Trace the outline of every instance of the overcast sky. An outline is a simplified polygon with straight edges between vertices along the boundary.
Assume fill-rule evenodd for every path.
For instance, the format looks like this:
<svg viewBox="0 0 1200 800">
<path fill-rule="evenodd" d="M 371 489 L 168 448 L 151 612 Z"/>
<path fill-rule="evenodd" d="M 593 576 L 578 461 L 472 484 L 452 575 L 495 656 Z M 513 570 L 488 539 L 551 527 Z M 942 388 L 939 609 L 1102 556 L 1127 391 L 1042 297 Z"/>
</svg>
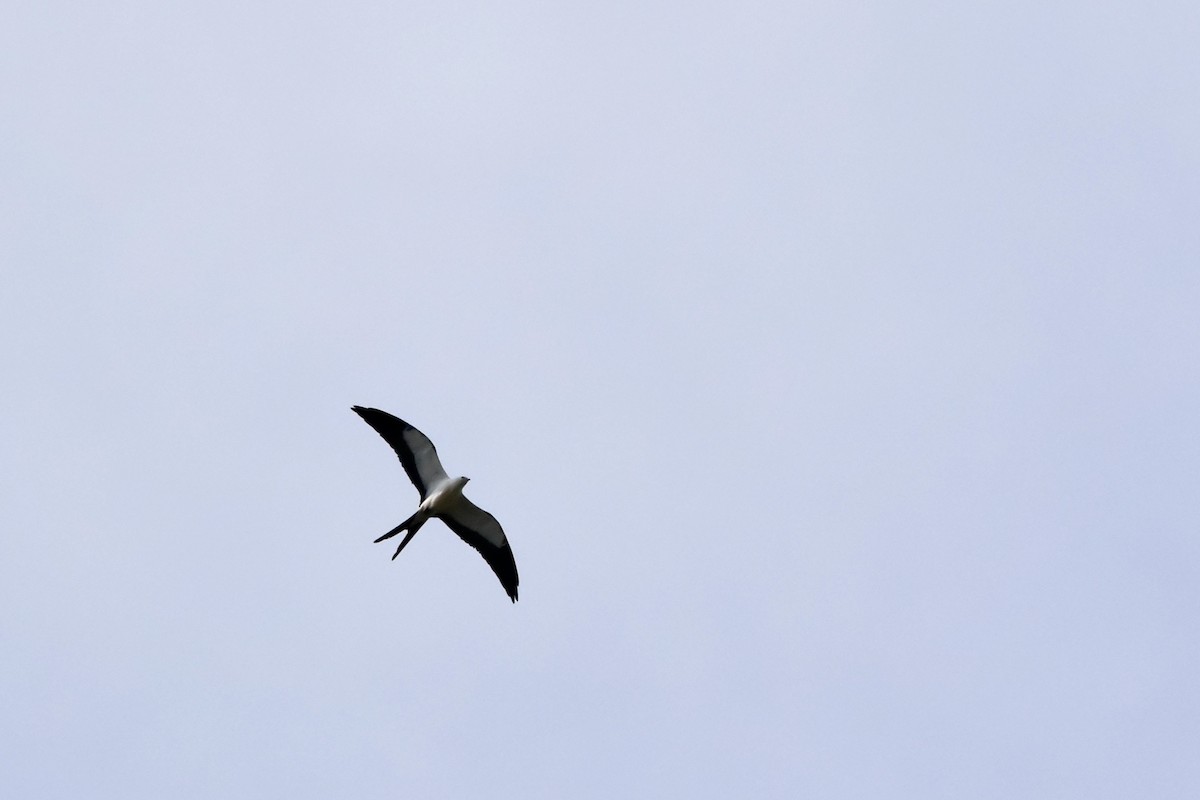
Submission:
<svg viewBox="0 0 1200 800">
<path fill-rule="evenodd" d="M 16 2 L 0 13 L 0 796 L 18 798 L 1023 798 L 1195 798 L 1200 791 L 1200 12 L 1195 2 L 844 3 Z M 349 409 L 354 403 L 387 409 L 428 433 L 451 473 L 471 476 L 467 494 L 505 525 L 521 572 L 521 601 L 512 606 L 484 561 L 440 523 L 429 523 L 398 559 L 371 541 L 412 513 L 418 498 L 386 444 Z"/>
</svg>

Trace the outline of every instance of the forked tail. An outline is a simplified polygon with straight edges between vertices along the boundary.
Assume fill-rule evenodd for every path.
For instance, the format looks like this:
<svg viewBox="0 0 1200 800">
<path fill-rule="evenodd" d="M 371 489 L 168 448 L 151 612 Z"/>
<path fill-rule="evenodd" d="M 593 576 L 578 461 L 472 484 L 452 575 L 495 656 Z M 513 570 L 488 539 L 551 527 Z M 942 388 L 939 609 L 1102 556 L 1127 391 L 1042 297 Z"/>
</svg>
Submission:
<svg viewBox="0 0 1200 800">
<path fill-rule="evenodd" d="M 375 540 L 375 544 L 390 538 L 407 529 L 408 532 L 391 558 L 394 560 L 423 525 L 427 521 L 429 517 L 418 511 L 399 525 L 387 533 Z"/>
</svg>

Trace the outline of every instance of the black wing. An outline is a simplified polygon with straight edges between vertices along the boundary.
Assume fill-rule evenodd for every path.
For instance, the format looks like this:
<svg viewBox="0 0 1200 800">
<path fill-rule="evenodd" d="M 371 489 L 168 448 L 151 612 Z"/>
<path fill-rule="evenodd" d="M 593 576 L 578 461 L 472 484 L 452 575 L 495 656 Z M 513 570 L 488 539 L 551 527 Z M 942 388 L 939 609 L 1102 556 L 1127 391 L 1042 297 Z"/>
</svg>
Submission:
<svg viewBox="0 0 1200 800">
<path fill-rule="evenodd" d="M 461 538 L 479 552 L 495 573 L 509 597 L 515 603 L 518 597 L 519 578 L 513 552 L 499 523 L 491 514 L 479 508 L 463 496 L 450 511 L 437 516 Z"/>
<path fill-rule="evenodd" d="M 393 448 L 408 476 L 418 490 L 422 501 L 426 498 L 430 488 L 447 479 L 447 475 L 442 467 L 435 448 L 430 439 L 410 424 L 386 412 L 377 409 L 354 406 L 353 410 L 366 422 Z"/>
</svg>

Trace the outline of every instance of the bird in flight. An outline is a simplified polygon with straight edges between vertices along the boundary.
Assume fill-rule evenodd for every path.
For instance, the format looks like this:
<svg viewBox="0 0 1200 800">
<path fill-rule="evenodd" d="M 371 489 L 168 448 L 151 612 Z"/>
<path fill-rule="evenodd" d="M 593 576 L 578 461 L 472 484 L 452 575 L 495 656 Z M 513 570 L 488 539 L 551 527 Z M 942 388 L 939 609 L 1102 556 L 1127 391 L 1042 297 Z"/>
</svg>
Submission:
<svg viewBox="0 0 1200 800">
<path fill-rule="evenodd" d="M 420 494 L 420 505 L 415 513 L 395 528 L 377 539 L 376 543 L 386 540 L 404 531 L 408 531 L 393 556 L 393 561 L 431 516 L 440 519 L 461 538 L 479 552 L 495 573 L 512 602 L 517 602 L 519 579 L 512 550 L 500 525 L 492 515 L 476 506 L 461 493 L 469 478 L 463 477 L 450 478 L 442 467 L 435 448 L 430 439 L 410 424 L 386 412 L 377 409 L 353 406 L 353 410 L 389 444 L 396 453 L 406 473 Z"/>
</svg>

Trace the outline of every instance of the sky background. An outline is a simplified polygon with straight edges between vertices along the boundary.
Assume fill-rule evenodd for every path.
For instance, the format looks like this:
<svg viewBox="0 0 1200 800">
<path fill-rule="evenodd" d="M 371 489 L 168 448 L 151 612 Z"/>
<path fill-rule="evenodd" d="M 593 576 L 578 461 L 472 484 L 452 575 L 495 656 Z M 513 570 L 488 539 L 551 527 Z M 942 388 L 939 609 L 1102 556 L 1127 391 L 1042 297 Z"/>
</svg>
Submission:
<svg viewBox="0 0 1200 800">
<path fill-rule="evenodd" d="M 1182 2 L 855 3 L 17 2 L 0 12 L 0 796 L 19 798 L 1090 798 L 1195 798 L 1200 790 L 1200 5 Z M 372 540 L 408 516 L 418 500 L 388 446 L 349 410 L 353 403 L 383 408 L 420 427 L 509 534 L 522 578 L 514 607 L 484 562 L 439 523 L 430 523 L 397 560 Z"/>
</svg>

